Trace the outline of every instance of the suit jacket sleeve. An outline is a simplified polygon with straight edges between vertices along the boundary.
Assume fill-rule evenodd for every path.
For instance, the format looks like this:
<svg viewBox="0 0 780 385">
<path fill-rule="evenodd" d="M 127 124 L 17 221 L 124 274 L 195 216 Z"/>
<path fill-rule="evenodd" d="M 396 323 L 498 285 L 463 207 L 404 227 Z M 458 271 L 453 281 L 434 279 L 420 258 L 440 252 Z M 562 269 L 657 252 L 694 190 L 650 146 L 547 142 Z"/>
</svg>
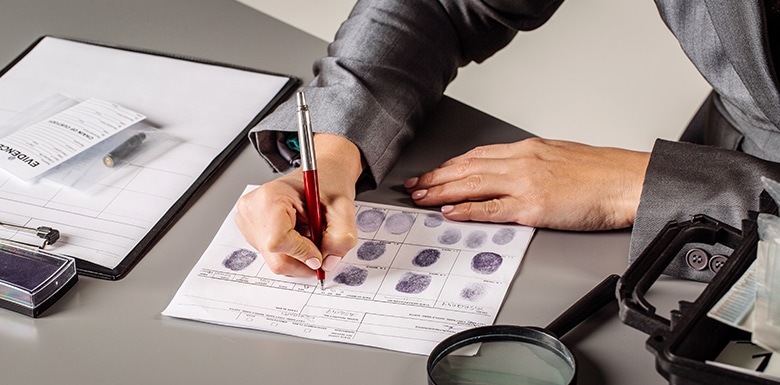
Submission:
<svg viewBox="0 0 780 385">
<path fill-rule="evenodd" d="M 737 228 L 743 227 L 741 221 L 747 218 L 749 210 L 758 211 L 759 196 L 763 188 L 761 175 L 780 182 L 780 164 L 749 155 L 742 152 L 704 145 L 658 140 L 653 148 L 649 165 L 646 172 L 640 204 L 632 232 L 630 251 L 630 259 L 634 260 L 669 221 L 686 221 L 696 214 L 705 214 Z"/>
<path fill-rule="evenodd" d="M 448 83 L 456 76 L 457 68 L 473 61 L 482 61 L 509 43 L 518 30 L 530 30 L 544 23 L 557 8 L 561 1 L 461 0 L 418 1 L 398 0 L 370 0 L 358 2 L 328 48 L 328 54 L 314 63 L 315 78 L 305 89 L 315 131 L 340 135 L 349 139 L 358 146 L 369 167 L 369 175 L 374 183 L 379 183 L 388 173 L 403 147 L 413 136 L 414 130 L 440 99 Z M 296 132 L 294 101 L 288 100 L 258 125 L 250 134 L 250 139 L 261 154 L 277 171 L 283 172 L 291 168 L 288 151 L 280 141 L 286 132 Z"/>
</svg>

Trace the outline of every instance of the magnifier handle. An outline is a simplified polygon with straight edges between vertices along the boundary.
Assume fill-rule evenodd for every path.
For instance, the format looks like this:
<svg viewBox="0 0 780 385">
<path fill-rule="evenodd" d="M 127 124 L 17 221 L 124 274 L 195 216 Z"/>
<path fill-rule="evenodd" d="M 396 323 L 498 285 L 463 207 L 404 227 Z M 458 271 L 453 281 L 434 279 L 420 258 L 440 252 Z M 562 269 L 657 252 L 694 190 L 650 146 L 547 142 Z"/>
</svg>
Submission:
<svg viewBox="0 0 780 385">
<path fill-rule="evenodd" d="M 616 300 L 616 286 L 620 276 L 616 274 L 612 274 L 605 279 L 550 323 L 545 329 L 549 332 L 560 338 L 593 314 L 612 301 Z"/>
</svg>

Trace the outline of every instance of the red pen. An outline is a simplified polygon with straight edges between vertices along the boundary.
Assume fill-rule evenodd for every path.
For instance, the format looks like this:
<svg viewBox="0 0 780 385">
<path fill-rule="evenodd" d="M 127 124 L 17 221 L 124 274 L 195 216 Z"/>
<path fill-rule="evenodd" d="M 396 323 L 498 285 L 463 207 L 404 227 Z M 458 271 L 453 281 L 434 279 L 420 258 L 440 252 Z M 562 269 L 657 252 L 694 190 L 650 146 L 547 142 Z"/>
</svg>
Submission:
<svg viewBox="0 0 780 385">
<path fill-rule="evenodd" d="M 314 146 L 313 139 L 313 132 L 308 108 L 303 91 L 298 91 L 297 97 L 298 137 L 300 152 L 301 165 L 303 176 L 307 214 L 312 242 L 319 248 L 321 248 L 322 238 L 322 221 L 319 190 Z M 321 267 L 315 271 L 322 289 L 324 289 L 324 285 L 325 273 Z"/>
</svg>

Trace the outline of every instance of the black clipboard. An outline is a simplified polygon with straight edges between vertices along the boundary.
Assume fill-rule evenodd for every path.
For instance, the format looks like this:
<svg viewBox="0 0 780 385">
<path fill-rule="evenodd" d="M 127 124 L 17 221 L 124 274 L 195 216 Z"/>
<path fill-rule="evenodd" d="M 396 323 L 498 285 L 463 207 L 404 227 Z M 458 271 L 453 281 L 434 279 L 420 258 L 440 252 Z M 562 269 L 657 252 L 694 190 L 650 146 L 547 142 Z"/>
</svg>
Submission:
<svg viewBox="0 0 780 385">
<path fill-rule="evenodd" d="M 199 192 L 203 190 L 208 182 L 218 173 L 220 166 L 230 159 L 241 149 L 242 145 L 248 143 L 247 134 L 255 125 L 281 102 L 287 98 L 301 83 L 300 79 L 287 75 L 240 66 L 213 61 L 145 49 L 108 44 L 109 43 L 49 35 L 44 35 L 39 38 L 0 71 L 0 78 L 15 66 L 36 48 L 40 42 L 47 38 L 61 39 L 73 42 L 92 45 L 111 50 L 119 50 L 141 54 L 152 55 L 210 66 L 216 66 L 243 71 L 282 77 L 287 79 L 286 83 L 279 90 L 272 100 L 251 119 L 234 139 L 216 156 L 212 160 L 198 177 L 141 239 L 116 267 L 112 268 L 105 267 L 79 258 L 75 255 L 77 274 L 110 280 L 117 280 L 123 278 L 144 256 L 183 213 L 186 208 L 195 201 Z"/>
</svg>

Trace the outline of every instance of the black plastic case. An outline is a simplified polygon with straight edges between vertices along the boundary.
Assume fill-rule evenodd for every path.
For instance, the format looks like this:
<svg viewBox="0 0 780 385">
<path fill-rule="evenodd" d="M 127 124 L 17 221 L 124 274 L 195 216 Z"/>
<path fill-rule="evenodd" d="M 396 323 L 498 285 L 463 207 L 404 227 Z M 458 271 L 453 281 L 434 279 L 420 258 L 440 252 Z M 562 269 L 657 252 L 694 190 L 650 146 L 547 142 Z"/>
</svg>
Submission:
<svg viewBox="0 0 780 385">
<path fill-rule="evenodd" d="M 757 226 L 755 221 L 756 213 L 751 213 L 748 219 L 743 221 L 742 232 L 705 215 L 697 215 L 689 221 L 669 223 L 625 272 L 617 286 L 617 294 L 620 305 L 620 318 L 624 323 L 649 335 L 645 346 L 656 356 L 656 369 L 673 385 L 733 385 L 780 384 L 776 381 L 706 363 L 709 359 L 713 361 L 729 342 L 737 340 L 750 340 L 751 334 L 707 317 L 707 313 L 741 276 L 755 259 L 758 239 Z M 734 250 L 703 291 L 694 302 L 680 301 L 678 309 L 671 312 L 671 320 L 655 314 L 655 309 L 645 298 L 645 294 L 675 258 L 680 258 L 680 251 L 692 243 L 720 244 Z M 777 213 L 777 207 L 765 193 L 761 195 L 761 212 Z"/>
</svg>

